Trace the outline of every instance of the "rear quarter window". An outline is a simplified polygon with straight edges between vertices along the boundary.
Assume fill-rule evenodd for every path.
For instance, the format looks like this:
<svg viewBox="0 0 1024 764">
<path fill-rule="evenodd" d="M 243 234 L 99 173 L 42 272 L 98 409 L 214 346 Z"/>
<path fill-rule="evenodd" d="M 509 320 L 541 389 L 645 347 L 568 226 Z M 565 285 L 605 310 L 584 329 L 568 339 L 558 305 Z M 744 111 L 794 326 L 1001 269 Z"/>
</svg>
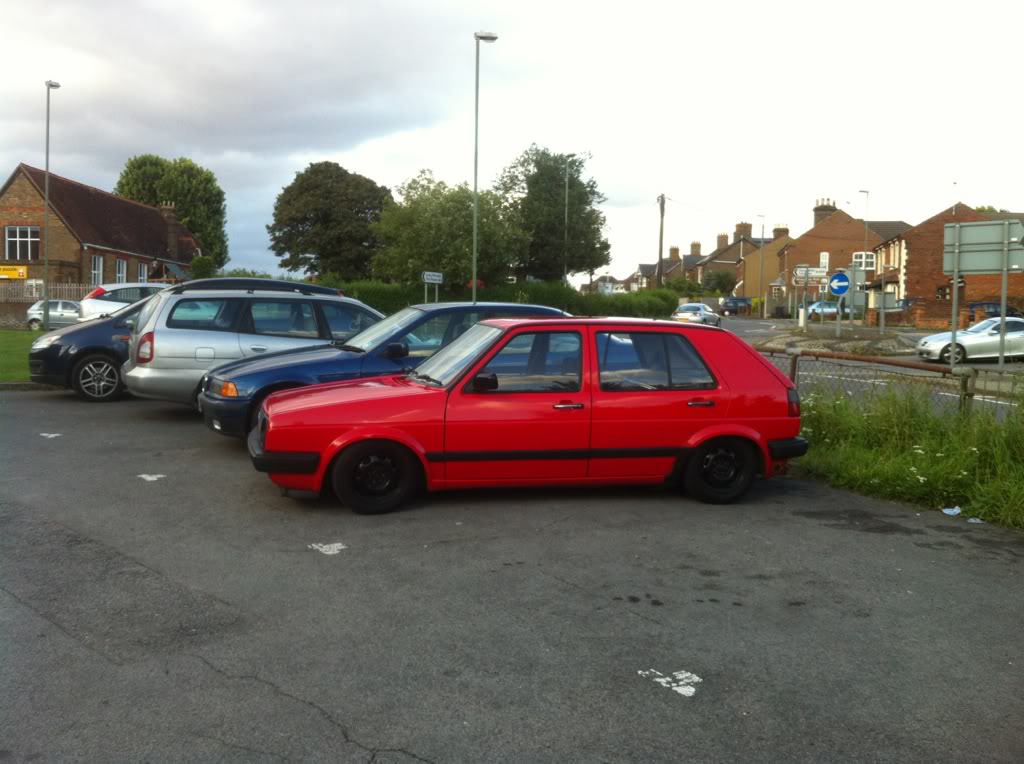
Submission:
<svg viewBox="0 0 1024 764">
<path fill-rule="evenodd" d="M 197 298 L 181 299 L 173 304 L 165 324 L 169 328 L 220 331 L 232 331 L 241 305 L 241 300 L 224 298 Z"/>
</svg>

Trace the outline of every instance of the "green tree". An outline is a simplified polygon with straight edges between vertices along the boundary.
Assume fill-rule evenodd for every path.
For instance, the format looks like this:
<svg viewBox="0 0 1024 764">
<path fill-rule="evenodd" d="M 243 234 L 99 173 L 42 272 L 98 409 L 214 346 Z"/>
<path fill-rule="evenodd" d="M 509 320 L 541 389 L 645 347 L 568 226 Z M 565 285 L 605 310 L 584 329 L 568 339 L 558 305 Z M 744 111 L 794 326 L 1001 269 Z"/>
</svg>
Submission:
<svg viewBox="0 0 1024 764">
<path fill-rule="evenodd" d="M 370 226 L 379 220 L 385 205 L 393 200 L 390 191 L 372 180 L 343 168 L 335 162 L 312 163 L 283 189 L 275 201 L 272 224 L 267 226 L 271 241 L 271 248 L 281 260 L 281 267 L 291 271 L 304 271 L 311 274 L 335 273 L 346 279 L 357 279 L 369 275 L 373 256 L 380 250 Z"/>
<path fill-rule="evenodd" d="M 504 170 L 494 189 L 501 195 L 509 216 L 514 217 L 529 239 L 513 264 L 518 277 L 530 276 L 544 280 L 560 280 L 565 272 L 571 274 L 598 270 L 610 263 L 610 245 L 604 237 L 605 216 L 596 206 L 606 201 L 593 178 L 582 178 L 588 156 L 555 154 L 534 144 Z M 568 175 L 568 196 L 565 190 Z M 568 227 L 565 221 L 568 206 Z"/>
<path fill-rule="evenodd" d="M 692 298 L 703 293 L 704 287 L 695 281 L 681 276 L 667 280 L 665 286 L 678 294 Z"/>
<path fill-rule="evenodd" d="M 213 172 L 185 157 L 169 160 L 150 153 L 130 158 L 122 171 L 114 190 L 120 196 L 154 206 L 164 202 L 174 202 L 177 218 L 196 236 L 204 255 L 210 256 L 217 268 L 223 267 L 229 259 L 226 229 L 226 212 L 225 195 Z"/>
<path fill-rule="evenodd" d="M 736 273 L 729 271 L 725 271 L 711 270 L 704 274 L 703 284 L 706 291 L 718 292 L 721 294 L 730 294 L 735 287 L 737 282 Z"/>
<path fill-rule="evenodd" d="M 1008 213 L 1009 210 L 1002 208 L 997 208 L 993 206 L 989 205 L 982 205 L 974 208 L 976 211 L 982 213 Z"/>
<path fill-rule="evenodd" d="M 191 278 L 196 279 L 210 278 L 216 275 L 216 265 L 211 257 L 203 255 L 192 258 L 191 264 Z"/>
<path fill-rule="evenodd" d="M 452 187 L 434 178 L 430 171 L 425 170 L 399 188 L 400 202 L 389 204 L 372 230 L 383 247 L 372 263 L 374 275 L 390 281 L 419 282 L 422 271 L 442 271 L 447 284 L 461 286 L 471 281 L 472 265 L 472 223 L 473 193 L 466 183 Z M 527 244 L 526 235 L 506 213 L 502 199 L 493 190 L 479 193 L 479 236 L 477 277 L 487 286 L 503 285 L 511 271 L 510 265 Z"/>
<path fill-rule="evenodd" d="M 236 278 L 247 278 L 270 279 L 276 278 L 271 274 L 266 272 L 243 268 L 235 268 L 222 271 L 220 275 L 223 277 Z"/>
</svg>

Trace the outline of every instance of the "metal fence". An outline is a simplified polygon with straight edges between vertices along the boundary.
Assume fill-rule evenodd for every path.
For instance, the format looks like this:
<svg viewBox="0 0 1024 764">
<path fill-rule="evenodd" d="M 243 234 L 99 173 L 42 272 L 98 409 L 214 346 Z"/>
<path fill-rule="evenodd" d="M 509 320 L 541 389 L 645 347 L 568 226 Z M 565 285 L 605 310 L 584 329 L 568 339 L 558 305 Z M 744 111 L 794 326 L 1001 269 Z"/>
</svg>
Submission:
<svg viewBox="0 0 1024 764">
<path fill-rule="evenodd" d="M 32 303 L 42 298 L 43 283 L 37 280 L 25 281 L 11 281 L 1 280 L 0 285 L 0 303 Z M 86 284 L 56 283 L 51 283 L 49 287 L 49 295 L 50 299 L 80 300 L 96 287 Z"/>
<path fill-rule="evenodd" d="M 967 366 L 951 367 L 889 358 L 866 357 L 842 353 L 801 351 L 794 349 L 787 351 L 762 351 L 765 356 L 796 383 L 802 396 L 817 393 L 833 396 L 846 396 L 855 401 L 867 401 L 886 392 L 903 392 L 925 397 L 938 412 L 970 412 L 981 408 L 1001 414 L 1018 407 L 1024 399 L 1024 368 L 992 369 L 978 369 Z"/>
</svg>

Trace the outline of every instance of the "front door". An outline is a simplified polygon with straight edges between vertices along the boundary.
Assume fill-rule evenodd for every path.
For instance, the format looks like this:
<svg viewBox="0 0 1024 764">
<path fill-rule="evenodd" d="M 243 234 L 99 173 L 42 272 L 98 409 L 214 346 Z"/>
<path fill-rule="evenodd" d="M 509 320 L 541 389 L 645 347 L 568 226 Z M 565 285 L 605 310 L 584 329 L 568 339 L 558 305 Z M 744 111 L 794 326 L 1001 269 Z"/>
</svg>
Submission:
<svg viewBox="0 0 1024 764">
<path fill-rule="evenodd" d="M 637 331 L 595 331 L 594 362 L 598 370 L 597 386 L 593 395 L 590 478 L 662 478 L 670 473 L 682 448 L 692 435 L 712 421 L 725 418 L 728 407 L 728 393 L 723 384 L 717 381 L 694 347 L 679 332 Z"/>
<path fill-rule="evenodd" d="M 450 393 L 446 415 L 444 456 L 447 482 L 455 484 L 487 483 L 530 484 L 586 478 L 590 434 L 591 400 L 588 378 L 583 374 L 584 335 L 577 331 L 527 331 L 510 336 Z M 482 376 L 496 381 L 496 389 L 475 392 L 473 379 Z"/>
</svg>

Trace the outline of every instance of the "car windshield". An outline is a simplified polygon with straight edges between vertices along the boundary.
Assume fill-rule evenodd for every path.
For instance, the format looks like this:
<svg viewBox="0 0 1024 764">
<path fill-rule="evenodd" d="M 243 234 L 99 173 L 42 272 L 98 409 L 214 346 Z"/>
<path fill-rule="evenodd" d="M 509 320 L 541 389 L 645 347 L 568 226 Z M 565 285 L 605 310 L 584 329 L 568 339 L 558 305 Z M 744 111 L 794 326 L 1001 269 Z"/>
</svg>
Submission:
<svg viewBox="0 0 1024 764">
<path fill-rule="evenodd" d="M 996 328 L 999 324 L 999 319 L 987 319 L 963 331 L 970 333 L 982 333 L 991 329 Z"/>
<path fill-rule="evenodd" d="M 475 361 L 480 352 L 490 345 L 501 333 L 500 329 L 482 324 L 475 324 L 454 341 L 417 367 L 416 373 L 430 378 L 445 387 L 456 379 L 471 363 Z"/>
<path fill-rule="evenodd" d="M 346 346 L 358 348 L 364 351 L 369 351 L 377 346 L 380 342 L 396 333 L 407 329 L 424 316 L 424 312 L 416 308 L 408 307 L 375 324 L 363 331 L 349 338 L 345 342 Z"/>
<path fill-rule="evenodd" d="M 678 308 L 676 312 L 701 312 L 701 306 L 697 305 L 683 305 Z"/>
</svg>

